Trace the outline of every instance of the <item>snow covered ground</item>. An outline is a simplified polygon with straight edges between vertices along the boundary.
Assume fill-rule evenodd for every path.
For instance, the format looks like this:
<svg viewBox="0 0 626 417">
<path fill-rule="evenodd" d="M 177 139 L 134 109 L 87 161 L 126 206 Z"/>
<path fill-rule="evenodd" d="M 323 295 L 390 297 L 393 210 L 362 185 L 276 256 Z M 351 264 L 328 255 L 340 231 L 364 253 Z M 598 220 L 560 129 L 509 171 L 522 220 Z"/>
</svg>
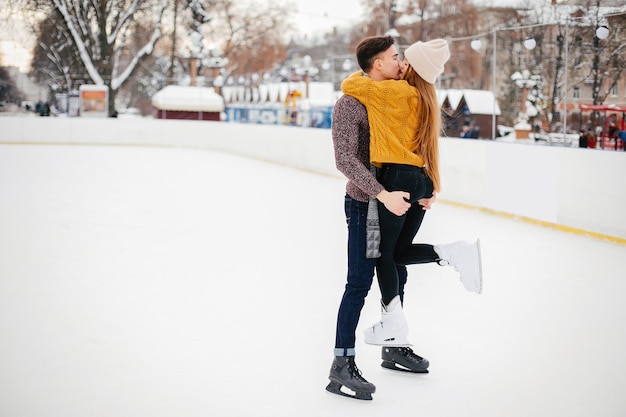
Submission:
<svg viewBox="0 0 626 417">
<path fill-rule="evenodd" d="M 431 360 L 430 375 L 398 374 L 380 367 L 380 349 L 358 342 L 356 360 L 365 377 L 378 387 L 371 403 L 334 396 L 324 390 L 332 358 L 335 318 L 345 279 L 346 230 L 343 215 L 344 181 L 222 153 L 174 148 L 0 145 L 0 417 L 29 417 L 364 416 L 477 417 L 582 416 L 620 417 L 626 415 L 626 326 L 625 247 L 440 203 L 429 213 L 416 240 L 433 243 L 481 237 L 485 278 L 483 295 L 466 293 L 452 268 L 430 265 L 410 266 L 405 309 L 416 351 Z M 366 302 L 358 334 L 379 317 L 376 284 Z"/>
</svg>

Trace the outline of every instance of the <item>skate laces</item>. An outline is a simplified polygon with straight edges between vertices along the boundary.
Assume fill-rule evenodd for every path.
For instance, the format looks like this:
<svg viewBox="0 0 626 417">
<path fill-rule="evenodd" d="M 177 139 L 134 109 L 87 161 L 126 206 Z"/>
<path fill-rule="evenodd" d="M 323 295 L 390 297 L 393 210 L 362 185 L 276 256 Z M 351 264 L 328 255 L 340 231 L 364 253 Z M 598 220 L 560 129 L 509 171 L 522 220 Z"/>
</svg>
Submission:
<svg viewBox="0 0 626 417">
<path fill-rule="evenodd" d="M 349 360 L 349 369 L 351 370 L 351 374 L 353 378 L 358 380 L 362 382 L 368 383 L 368 381 L 363 377 L 361 372 L 358 368 L 354 360 Z"/>
<path fill-rule="evenodd" d="M 404 356 L 411 357 L 420 361 L 424 359 L 420 356 L 414 353 L 412 349 L 408 347 L 400 347 L 401 351 Z"/>
</svg>

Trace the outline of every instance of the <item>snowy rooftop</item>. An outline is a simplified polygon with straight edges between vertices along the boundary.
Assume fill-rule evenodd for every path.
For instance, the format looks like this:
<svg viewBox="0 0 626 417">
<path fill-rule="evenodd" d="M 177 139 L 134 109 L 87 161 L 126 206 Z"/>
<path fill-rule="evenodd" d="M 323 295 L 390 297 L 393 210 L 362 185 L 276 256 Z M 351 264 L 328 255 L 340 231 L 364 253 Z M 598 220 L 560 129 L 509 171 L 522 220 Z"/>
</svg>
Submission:
<svg viewBox="0 0 626 417">
<path fill-rule="evenodd" d="M 177 86 L 171 85 L 165 87 L 154 95 L 152 99 L 152 103 L 155 108 L 162 110 L 189 111 L 220 112 L 224 110 L 224 101 L 222 97 L 215 92 L 213 88 L 189 86 Z"/>
<path fill-rule="evenodd" d="M 465 102 L 469 110 L 472 114 L 478 114 L 489 115 L 493 114 L 494 104 L 494 96 L 492 92 L 487 90 L 478 90 L 464 89 L 460 90 L 455 89 L 441 90 L 441 92 L 443 98 L 442 103 L 447 98 L 452 109 L 457 109 L 462 100 L 465 99 Z M 499 106 L 496 100 L 495 105 L 495 112 L 497 116 L 501 114 Z"/>
</svg>

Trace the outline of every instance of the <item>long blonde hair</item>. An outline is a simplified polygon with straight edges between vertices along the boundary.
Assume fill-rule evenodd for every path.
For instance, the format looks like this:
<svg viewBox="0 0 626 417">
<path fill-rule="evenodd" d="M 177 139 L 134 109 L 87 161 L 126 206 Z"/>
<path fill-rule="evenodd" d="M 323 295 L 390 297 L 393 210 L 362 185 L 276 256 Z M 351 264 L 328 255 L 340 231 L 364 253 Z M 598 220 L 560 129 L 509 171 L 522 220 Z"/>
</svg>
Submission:
<svg viewBox="0 0 626 417">
<path fill-rule="evenodd" d="M 419 101 L 417 110 L 419 127 L 415 136 L 415 147 L 416 151 L 423 159 L 425 163 L 424 169 L 426 173 L 432 180 L 435 192 L 439 192 L 441 186 L 439 172 L 439 150 L 438 146 L 439 136 L 441 132 L 441 122 L 440 109 L 436 94 L 435 86 L 427 82 L 415 71 L 410 64 L 405 71 L 404 78 L 409 84 L 416 88 Z"/>
</svg>

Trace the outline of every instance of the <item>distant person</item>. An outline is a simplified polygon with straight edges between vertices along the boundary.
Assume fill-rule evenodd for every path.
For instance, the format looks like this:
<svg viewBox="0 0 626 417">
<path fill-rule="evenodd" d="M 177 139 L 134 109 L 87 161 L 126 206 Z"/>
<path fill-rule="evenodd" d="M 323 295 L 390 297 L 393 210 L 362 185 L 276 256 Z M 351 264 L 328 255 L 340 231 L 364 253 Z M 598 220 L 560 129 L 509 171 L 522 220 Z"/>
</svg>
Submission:
<svg viewBox="0 0 626 417">
<path fill-rule="evenodd" d="M 480 129 L 478 125 L 474 125 L 471 134 L 471 138 L 474 139 L 478 139 L 480 135 Z"/>
<path fill-rule="evenodd" d="M 617 135 L 622 145 L 622 150 L 625 151 L 626 151 L 626 130 L 620 130 Z"/>
<path fill-rule="evenodd" d="M 610 140 L 612 142 L 615 144 L 615 148 L 617 151 L 618 145 L 618 135 L 619 129 L 616 124 L 615 119 L 616 118 L 612 117 L 607 131 L 607 136 Z"/>
<path fill-rule="evenodd" d="M 588 148 L 596 148 L 597 144 L 597 138 L 595 134 L 590 130 L 588 130 L 587 135 L 587 142 Z"/>
<path fill-rule="evenodd" d="M 587 148 L 588 146 L 588 133 L 585 131 L 581 131 L 579 137 L 579 147 L 582 148 Z"/>
</svg>

